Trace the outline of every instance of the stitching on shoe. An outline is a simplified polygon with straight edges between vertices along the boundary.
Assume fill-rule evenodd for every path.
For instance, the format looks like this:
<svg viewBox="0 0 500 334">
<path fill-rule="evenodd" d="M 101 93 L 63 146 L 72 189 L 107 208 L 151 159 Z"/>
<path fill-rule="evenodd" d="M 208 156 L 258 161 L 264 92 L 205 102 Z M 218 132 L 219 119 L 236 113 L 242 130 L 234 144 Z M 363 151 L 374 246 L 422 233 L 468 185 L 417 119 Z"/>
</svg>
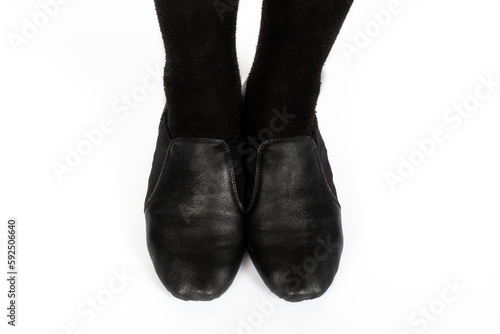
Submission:
<svg viewBox="0 0 500 334">
<path fill-rule="evenodd" d="M 144 211 L 146 211 L 154 196 L 161 181 L 170 152 L 172 145 L 177 142 L 185 142 L 200 143 L 215 144 L 220 145 L 224 148 L 225 162 L 229 168 L 232 195 L 240 212 L 244 212 L 243 206 L 239 199 L 236 188 L 236 182 L 234 173 L 234 169 L 229 148 L 227 144 L 224 140 L 214 139 L 195 138 L 183 137 L 179 137 L 171 140 L 167 147 L 167 151 L 161 170 L 154 188 L 150 196 L 146 202 L 145 206 Z"/>
<path fill-rule="evenodd" d="M 172 139 L 172 142 L 184 142 L 197 143 L 201 143 L 218 144 L 225 143 L 224 140 L 218 139 L 203 138 L 189 137 L 179 137 Z"/>
<path fill-rule="evenodd" d="M 266 147 L 267 147 L 271 144 L 289 143 L 301 141 L 305 139 L 311 141 L 313 145 L 313 149 L 317 164 L 320 170 L 322 177 L 324 185 L 326 185 L 329 193 L 334 201 L 340 208 L 341 206 L 337 198 L 334 194 L 328 183 L 320 160 L 315 141 L 309 136 L 297 136 L 299 137 L 285 138 L 279 138 L 265 141 L 260 145 L 258 149 L 256 169 L 254 187 L 251 201 L 246 211 L 247 214 L 251 212 L 254 208 L 257 201 L 258 193 L 260 191 L 262 155 Z"/>
<path fill-rule="evenodd" d="M 323 179 L 323 183 L 326 185 L 329 192 L 332 197 L 340 209 L 341 207 L 340 202 L 333 192 L 328 182 L 322 165 L 320 160 L 318 151 L 317 146 L 314 140 L 311 138 L 314 150 L 314 154 L 316 158 L 316 161 L 321 173 Z"/>
<path fill-rule="evenodd" d="M 229 168 L 229 170 L 231 181 L 231 186 L 233 195 L 233 199 L 235 200 L 239 210 L 242 214 L 245 211 L 243 205 L 240 200 L 238 195 L 234 167 L 233 163 L 232 158 L 228 144 L 224 141 L 223 141 L 222 145 L 224 149 L 225 153 L 226 161 L 225 161 Z"/>
<path fill-rule="evenodd" d="M 161 169 L 160 173 L 151 194 L 145 202 L 144 211 L 146 211 L 150 204 L 159 186 L 167 162 L 170 154 L 170 148 L 174 142 L 197 142 L 215 144 L 223 144 L 226 160 L 225 162 L 228 164 L 231 181 L 231 186 L 233 194 L 233 197 L 240 212 L 244 213 L 244 207 L 240 200 L 238 195 L 234 170 L 231 153 L 227 143 L 223 140 L 219 139 L 211 139 L 187 137 L 172 138 L 167 125 L 167 106 L 165 105 L 159 125 L 163 127 L 163 137 L 167 145 L 166 154 Z M 239 129 L 230 140 L 231 142 L 237 140 L 240 135 L 240 131 Z"/>
<path fill-rule="evenodd" d="M 161 169 L 160 173 L 157 180 L 155 184 L 155 186 L 151 194 L 147 200 L 145 204 L 144 211 L 146 211 L 150 204 L 159 186 L 159 184 L 161 180 L 164 173 L 164 170 L 170 154 L 170 149 L 173 142 L 173 141 L 168 142 L 170 141 L 167 140 L 167 144 L 168 144 L 166 153 Z M 164 120 L 161 121 L 165 124 Z"/>
<path fill-rule="evenodd" d="M 252 199 L 245 213 L 250 213 L 254 207 L 257 200 L 259 189 L 260 191 L 260 177 L 261 171 L 262 155 L 266 147 L 272 144 L 279 143 L 294 142 L 301 141 L 306 138 L 311 138 L 308 136 L 297 136 L 299 137 L 287 138 L 280 138 L 268 140 L 262 143 L 259 147 L 257 153 L 256 173 L 255 174 L 254 186 L 252 195 Z"/>
<path fill-rule="evenodd" d="M 260 180 L 261 158 L 263 150 L 267 147 L 267 142 L 263 142 L 259 147 L 257 151 L 257 155 L 256 160 L 257 158 L 255 176 L 253 191 L 251 201 L 246 211 L 247 215 L 254 207 L 254 205 L 256 201 L 258 194 L 257 194 L 259 190 Z"/>
</svg>

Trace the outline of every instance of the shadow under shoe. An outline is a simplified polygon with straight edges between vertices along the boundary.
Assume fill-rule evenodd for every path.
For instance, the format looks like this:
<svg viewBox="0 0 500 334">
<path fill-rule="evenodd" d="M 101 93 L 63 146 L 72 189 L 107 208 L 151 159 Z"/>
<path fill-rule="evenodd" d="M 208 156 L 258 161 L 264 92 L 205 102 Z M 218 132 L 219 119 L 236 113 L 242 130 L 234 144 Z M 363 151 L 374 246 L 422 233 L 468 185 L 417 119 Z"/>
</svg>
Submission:
<svg viewBox="0 0 500 334">
<path fill-rule="evenodd" d="M 307 136 L 270 140 L 263 143 L 258 148 L 253 187 L 252 191 L 253 195 L 247 211 L 245 229 L 248 251 L 260 275 L 271 291 L 281 298 L 293 302 L 316 298 L 324 294 L 331 284 L 338 269 L 343 243 L 340 209 L 332 179 L 332 175 L 323 141 L 318 130 L 313 137 Z"/>
<path fill-rule="evenodd" d="M 226 141 L 214 139 L 182 138 L 171 139 L 167 132 L 165 112 L 161 121 L 145 207 L 148 249 L 156 271 L 162 283 L 175 297 L 185 300 L 208 301 L 219 297 L 229 288 L 240 266 L 244 250 L 243 208 L 238 198 L 234 169 L 230 151 Z"/>
</svg>

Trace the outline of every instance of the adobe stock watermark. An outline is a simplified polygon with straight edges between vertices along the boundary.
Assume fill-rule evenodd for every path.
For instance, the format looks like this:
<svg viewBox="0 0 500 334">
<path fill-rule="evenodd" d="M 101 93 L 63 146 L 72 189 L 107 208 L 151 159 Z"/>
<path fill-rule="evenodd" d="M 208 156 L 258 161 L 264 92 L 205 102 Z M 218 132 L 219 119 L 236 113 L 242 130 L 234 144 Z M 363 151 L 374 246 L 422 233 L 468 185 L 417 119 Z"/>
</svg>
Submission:
<svg viewBox="0 0 500 334">
<path fill-rule="evenodd" d="M 245 157 L 246 162 L 253 162 L 257 157 L 257 153 L 260 143 L 274 139 L 276 135 L 284 131 L 293 119 L 296 118 L 296 115 L 287 111 L 287 107 L 285 106 L 280 110 L 274 107 L 272 110 L 273 116 L 270 121 L 268 127 L 263 128 L 254 136 L 250 135 L 238 145 L 238 153 Z M 236 173 L 242 172 L 241 166 L 235 165 Z"/>
<path fill-rule="evenodd" d="M 238 1 L 236 0 L 213 0 L 212 4 L 221 22 L 224 21 L 226 13 L 232 13 L 236 11 L 238 7 Z"/>
<path fill-rule="evenodd" d="M 64 158 L 52 161 L 51 166 L 55 175 L 60 182 L 63 182 L 66 176 L 71 173 L 83 163 L 85 158 L 88 158 L 96 148 L 102 145 L 106 137 L 113 133 L 117 125 L 129 117 L 132 111 L 136 110 L 146 99 L 151 93 L 163 84 L 163 66 L 157 65 L 156 68 L 146 67 L 146 74 L 143 78 L 140 84 L 134 85 L 129 92 L 123 93 L 113 101 L 110 107 L 113 117 L 104 117 L 93 127 L 89 129 L 83 129 L 80 137 L 74 145 L 66 145 L 65 150 Z"/>
<path fill-rule="evenodd" d="M 226 184 L 225 172 L 221 169 L 220 171 L 216 172 L 210 171 L 209 177 L 210 181 L 204 193 L 200 193 L 193 196 L 190 203 L 181 203 L 178 207 L 180 211 L 184 221 L 187 225 L 191 224 L 191 220 L 196 216 L 199 216 L 201 212 L 200 207 L 204 207 L 208 205 L 210 200 L 218 198 L 221 194 L 225 194 Z"/>
<path fill-rule="evenodd" d="M 321 263 L 325 261 L 331 256 L 339 250 L 339 245 L 332 242 L 331 235 L 327 235 L 324 239 L 320 237 L 317 238 L 317 246 L 309 256 L 305 257 L 300 265 L 294 265 L 290 270 L 285 273 L 286 279 L 284 283 L 290 286 L 291 291 L 298 289 L 302 280 L 306 280 L 310 274 L 316 271 Z M 240 315 L 237 319 L 237 323 L 236 334 L 252 334 L 265 323 L 266 319 L 270 318 L 274 313 L 277 307 L 285 302 L 283 300 L 274 295 L 270 295 L 270 297 L 261 301 L 253 301 L 254 309 L 248 315 L 241 317 Z"/>
<path fill-rule="evenodd" d="M 379 11 L 374 10 L 370 12 L 371 20 L 365 23 L 363 27 L 357 26 L 354 29 L 354 36 L 352 42 L 340 42 L 339 45 L 342 52 L 346 60 L 351 63 L 354 57 L 359 54 L 365 49 L 371 45 L 374 39 L 375 39 L 386 29 L 390 26 L 393 21 L 394 17 L 402 13 L 405 8 L 401 0 L 390 0 L 387 4 L 385 9 L 377 10 Z M 405 0 L 403 1 L 410 2 L 414 0 Z"/>
<path fill-rule="evenodd" d="M 462 283 L 456 278 L 452 280 L 446 279 L 443 283 L 444 286 L 437 297 L 431 300 L 410 315 L 408 319 L 408 329 L 399 332 L 398 334 L 408 334 L 423 333 L 429 329 L 433 323 L 435 323 L 449 308 L 451 304 L 455 303 L 460 296 L 467 290 L 467 286 Z"/>
<path fill-rule="evenodd" d="M 21 47 L 27 45 L 32 40 L 39 35 L 40 31 L 44 29 L 54 18 L 58 16 L 64 6 L 73 0 L 40 0 L 38 3 L 38 8 L 28 17 L 24 16 L 20 19 L 21 23 L 19 29 L 16 33 L 12 31 L 7 33 L 7 37 L 15 53 L 19 53 Z"/>
<path fill-rule="evenodd" d="M 129 285 L 135 278 L 127 272 L 125 268 L 122 268 L 121 271 L 113 270 L 111 272 L 112 277 L 108 281 L 102 288 L 86 298 L 76 306 L 74 318 L 63 325 L 61 329 L 47 333 L 50 334 L 79 334 L 84 333 L 84 327 L 88 326 L 98 318 L 99 314 L 110 308 L 112 303 L 118 295 L 123 293 Z"/>
<path fill-rule="evenodd" d="M 237 317 L 237 325 L 235 333 L 240 334 L 251 334 L 255 333 L 257 329 L 263 325 L 267 319 L 271 317 L 275 313 L 277 306 L 281 305 L 285 302 L 274 295 L 270 295 L 269 298 L 259 301 L 254 301 L 253 304 L 254 307 L 252 311 L 245 316 L 241 316 Z M 230 334 L 226 332 L 225 334 Z"/>
<path fill-rule="evenodd" d="M 428 159 L 435 155 L 441 145 L 447 141 L 452 132 L 460 129 L 466 120 L 473 116 L 475 112 L 479 111 L 482 103 L 491 98 L 496 94 L 500 87 L 500 81 L 497 81 L 493 74 L 486 76 L 479 76 L 477 80 L 479 83 L 471 94 L 465 97 L 458 103 L 454 104 L 443 112 L 442 117 L 443 124 L 433 128 L 426 137 L 414 140 L 414 146 L 407 154 L 398 156 L 395 169 L 384 172 L 384 177 L 389 188 L 394 192 L 398 185 L 405 183 Z"/>
<path fill-rule="evenodd" d="M 331 235 L 329 234 L 324 239 L 320 237 L 317 238 L 317 245 L 313 252 L 310 256 L 304 258 L 300 266 L 294 265 L 290 270 L 285 273 L 285 277 L 284 284 L 289 285 L 291 291 L 297 290 L 300 286 L 301 282 L 308 279 L 308 276 L 315 272 L 318 268 L 320 264 L 335 254 L 340 250 L 341 245 L 332 241 Z"/>
</svg>

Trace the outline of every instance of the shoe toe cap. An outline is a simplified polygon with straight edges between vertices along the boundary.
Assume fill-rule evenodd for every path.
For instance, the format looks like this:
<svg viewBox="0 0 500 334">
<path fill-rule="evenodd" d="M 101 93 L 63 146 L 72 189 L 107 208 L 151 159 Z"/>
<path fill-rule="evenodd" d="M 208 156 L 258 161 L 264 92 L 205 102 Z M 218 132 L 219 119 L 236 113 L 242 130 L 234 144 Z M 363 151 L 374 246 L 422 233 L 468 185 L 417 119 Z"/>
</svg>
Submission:
<svg viewBox="0 0 500 334">
<path fill-rule="evenodd" d="M 189 280 L 185 277 L 182 280 L 172 276 L 167 273 L 158 272 L 158 275 L 163 284 L 173 296 L 179 299 L 189 301 L 210 301 L 219 298 L 229 287 L 234 279 L 235 274 L 228 272 L 221 271 L 219 272 L 206 273 L 203 277 L 192 276 Z M 184 273 L 185 276 L 189 276 Z"/>
<path fill-rule="evenodd" d="M 287 252 L 276 253 L 281 255 L 275 257 L 252 255 L 253 261 L 265 283 L 271 291 L 281 298 L 291 302 L 299 302 L 305 300 L 314 299 L 323 295 L 328 289 L 332 283 L 337 272 L 339 266 L 341 251 L 341 247 L 329 252 L 325 252 L 319 255 L 318 251 L 311 249 L 307 251 L 300 247 L 289 247 Z M 270 247 L 267 250 L 267 254 L 274 253 L 269 251 Z M 297 256 L 297 254 L 303 254 L 303 256 Z"/>
<path fill-rule="evenodd" d="M 166 249 L 160 250 L 157 246 L 149 251 L 150 252 L 155 270 L 161 282 L 175 297 L 183 300 L 202 301 L 207 301 L 215 299 L 221 296 L 231 285 L 237 273 L 239 267 L 240 259 L 239 251 L 235 250 L 232 253 L 236 255 L 230 257 L 223 254 L 216 254 L 212 251 L 210 254 L 190 253 L 185 253 L 175 254 Z"/>
</svg>

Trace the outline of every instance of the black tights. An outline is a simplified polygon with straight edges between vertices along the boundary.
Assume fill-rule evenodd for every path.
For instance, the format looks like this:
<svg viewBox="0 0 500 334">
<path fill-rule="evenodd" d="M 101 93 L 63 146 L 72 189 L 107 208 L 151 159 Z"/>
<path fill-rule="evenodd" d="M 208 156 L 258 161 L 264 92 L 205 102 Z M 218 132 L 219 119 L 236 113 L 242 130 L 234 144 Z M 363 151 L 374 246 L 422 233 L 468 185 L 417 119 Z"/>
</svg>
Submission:
<svg viewBox="0 0 500 334">
<path fill-rule="evenodd" d="M 243 106 L 240 91 L 241 83 L 237 61 L 235 43 L 237 0 L 155 0 L 158 15 L 166 52 L 166 61 L 164 83 L 167 98 L 168 126 L 173 137 L 196 137 L 230 139 L 241 129 L 254 137 L 262 129 L 269 128 L 277 110 L 293 115 L 284 129 L 276 133 L 274 137 L 284 137 L 313 134 L 315 108 L 320 88 L 320 77 L 323 66 L 351 5 L 353 0 L 263 0 L 261 27 L 255 60 L 248 79 L 246 97 Z"/>
</svg>

